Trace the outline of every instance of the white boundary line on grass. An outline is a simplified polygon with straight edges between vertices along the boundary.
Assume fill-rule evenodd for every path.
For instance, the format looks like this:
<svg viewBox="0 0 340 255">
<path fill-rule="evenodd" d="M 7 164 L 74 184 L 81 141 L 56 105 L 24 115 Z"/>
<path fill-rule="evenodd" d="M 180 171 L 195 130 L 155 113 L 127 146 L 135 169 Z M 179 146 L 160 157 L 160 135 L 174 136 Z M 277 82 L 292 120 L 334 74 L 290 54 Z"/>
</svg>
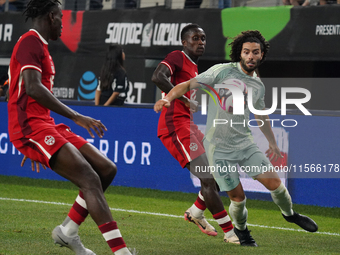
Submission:
<svg viewBox="0 0 340 255">
<path fill-rule="evenodd" d="M 150 215 L 167 217 L 176 218 L 183 218 L 183 216 L 181 216 L 169 214 L 158 213 L 141 211 L 135 210 L 131 210 L 116 208 L 110 208 L 111 211 L 116 211 L 133 213 Z M 45 204 L 59 205 L 72 206 L 72 204 L 65 203 L 59 202 L 42 201 L 38 200 L 17 199 L 13 198 L 6 198 L 0 197 L 0 200 L 12 201 L 23 202 L 27 202 Z M 248 223 L 248 226 L 263 228 L 272 229 L 301 232 L 308 232 L 304 230 L 300 229 L 287 228 L 270 226 L 251 224 Z M 340 236 L 340 234 L 338 233 L 324 232 L 317 232 L 313 234 L 320 234 L 334 236 Z M 214 221 L 216 220 L 208 219 L 208 221 Z"/>
</svg>

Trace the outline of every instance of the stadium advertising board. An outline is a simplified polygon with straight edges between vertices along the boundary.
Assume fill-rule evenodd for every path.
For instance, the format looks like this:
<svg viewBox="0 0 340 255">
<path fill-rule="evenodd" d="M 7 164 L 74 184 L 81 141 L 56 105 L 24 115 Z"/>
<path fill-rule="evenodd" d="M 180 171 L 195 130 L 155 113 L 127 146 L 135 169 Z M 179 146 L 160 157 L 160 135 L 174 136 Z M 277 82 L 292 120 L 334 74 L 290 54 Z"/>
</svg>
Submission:
<svg viewBox="0 0 340 255">
<path fill-rule="evenodd" d="M 205 30 L 208 41 L 213 42 L 207 44 L 206 52 L 202 59 L 214 59 L 219 60 L 228 59 L 228 38 L 232 38 L 242 31 L 249 29 L 258 29 L 271 44 L 271 49 L 267 60 L 326 60 L 340 60 L 340 51 L 333 49 L 337 44 L 340 33 L 340 6 L 334 5 L 317 7 L 293 8 L 285 6 L 258 8 L 245 7 L 220 10 L 209 9 L 185 10 L 154 9 L 126 10 L 119 10 L 85 11 L 72 12 L 68 10 L 63 10 L 63 34 L 57 42 L 51 42 L 49 46 L 52 55 L 71 53 L 83 54 L 91 59 L 91 53 L 98 55 L 104 54 L 109 43 L 121 43 L 128 53 L 136 58 L 150 58 L 161 59 L 171 51 L 180 48 L 180 31 L 185 24 L 192 22 L 200 24 Z M 15 43 L 23 33 L 29 29 L 31 21 L 24 22 L 25 17 L 20 13 L 9 12 L 0 15 L 0 58 L 9 58 Z M 251 19 L 252 23 L 243 21 Z"/>
<path fill-rule="evenodd" d="M 224 9 L 222 12 L 223 35 L 227 38 L 232 38 L 241 32 L 247 30 L 259 30 L 265 38 L 269 41 L 271 46 L 268 54 L 267 59 L 271 61 L 336 61 L 340 59 L 340 51 L 338 45 L 340 33 L 340 5 L 323 5 L 318 7 L 313 6 L 301 8 L 290 8 L 293 6 L 282 6 L 262 8 L 254 7 L 230 8 Z M 231 41 L 227 40 L 225 47 L 225 59 L 229 60 L 230 47 L 228 45 Z"/>
<path fill-rule="evenodd" d="M 157 137 L 157 128 L 158 116 L 152 109 L 144 108 L 112 107 L 77 106 L 73 105 L 72 108 L 81 113 L 85 113 L 103 121 L 108 129 L 103 138 L 91 138 L 86 130 L 76 125 L 70 120 L 52 113 L 57 123 L 63 122 L 71 127 L 72 131 L 84 137 L 117 164 L 118 172 L 113 184 L 122 186 L 148 188 L 171 191 L 198 192 L 198 188 L 195 188 L 190 177 L 189 171 L 183 170 L 178 163 L 165 148 Z M 274 131 L 281 150 L 290 158 L 285 157 L 278 164 L 287 164 L 283 171 L 288 178 L 288 186 L 294 203 L 336 207 L 340 207 L 338 183 L 340 177 L 339 162 L 338 158 L 340 134 L 338 130 L 338 117 L 326 116 L 317 116 L 312 112 L 313 116 L 293 115 L 289 117 L 295 119 L 300 123 L 295 128 L 274 127 Z M 65 180 L 50 170 L 41 170 L 41 173 L 32 172 L 28 163 L 21 169 L 20 164 L 23 156 L 13 147 L 9 140 L 7 125 L 7 106 L 5 102 L 0 102 L 0 115 L 4 119 L 0 123 L 0 175 L 13 175 L 34 178 Z M 247 186 L 246 190 L 257 190 L 259 185 L 252 179 L 246 178 L 241 180 L 255 186 Z M 248 192 L 247 197 L 252 198 L 258 198 L 264 193 L 260 192 Z M 252 131 L 255 138 L 263 142 L 258 128 Z M 195 120 L 199 123 L 205 124 L 203 115 L 196 115 Z M 274 114 L 270 117 L 281 120 L 286 117 Z M 261 143 L 260 148 L 267 148 L 269 144 Z"/>
<path fill-rule="evenodd" d="M 182 48 L 180 36 L 181 29 L 188 23 L 200 23 L 206 31 L 208 39 L 215 43 L 206 47 L 206 55 L 210 59 L 219 59 L 223 50 L 225 40 L 222 34 L 220 14 L 221 10 L 169 10 L 156 8 L 144 10 L 122 10 L 82 11 L 74 12 L 67 10 L 63 10 L 63 27 L 62 36 L 56 41 L 49 41 L 49 49 L 57 70 L 54 92 L 57 98 L 93 101 L 102 63 L 107 49 L 110 44 L 121 44 L 126 54 L 126 61 L 125 65 L 131 85 L 128 95 L 128 103 L 151 103 L 155 101 L 156 87 L 151 81 L 152 72 L 157 65 L 169 52 Z M 25 23 L 22 15 L 18 13 L 7 13 L 0 16 L 0 57 L 9 58 L 15 43 L 21 35 L 28 30 L 30 22 Z M 154 60 L 151 65 L 147 63 L 147 59 Z M 204 19 L 209 14 L 209 23 Z"/>
<path fill-rule="evenodd" d="M 63 23 L 64 25 L 62 37 L 56 42 L 51 42 L 49 47 L 56 66 L 57 74 L 55 78 L 55 92 L 58 96 L 66 99 L 87 100 L 93 100 L 95 89 L 106 50 L 110 44 L 122 44 L 126 57 L 125 65 L 130 82 L 130 90 L 128 94 L 127 102 L 131 104 L 136 103 L 154 103 L 156 94 L 156 87 L 151 81 L 152 72 L 159 62 L 171 51 L 182 48 L 181 44 L 180 33 L 185 24 L 197 22 L 204 25 L 203 18 L 198 18 L 197 11 L 189 11 L 179 10 L 175 12 L 171 10 L 158 10 L 141 10 L 137 12 L 129 10 L 111 10 L 73 13 L 69 11 L 64 11 Z M 213 33 L 208 22 L 206 26 L 208 40 L 216 42 L 211 47 L 207 46 L 206 55 L 210 58 L 218 58 L 220 52 L 223 52 L 224 42 L 221 30 L 220 10 L 210 10 L 212 19 L 215 23 Z M 147 59 L 154 60 L 150 66 Z M 72 75 L 62 75 L 71 71 Z"/>
<path fill-rule="evenodd" d="M 25 17 L 21 13 L 11 12 L 6 13 L 2 12 L 0 16 L 0 49 L 1 47 L 0 56 L 2 58 L 10 58 L 14 45 L 22 34 L 29 30 L 30 26 L 30 22 L 25 23 Z"/>
<path fill-rule="evenodd" d="M 268 60 L 304 61 L 336 61 L 340 59 L 339 41 L 340 35 L 340 5 L 323 5 L 323 6 L 304 8 L 291 8 L 291 17 L 286 27 L 275 37 L 270 41 L 271 45 L 270 54 L 268 54 Z"/>
<path fill-rule="evenodd" d="M 93 101 L 95 87 L 97 83 L 104 56 L 109 44 L 114 43 L 119 43 L 123 45 L 127 56 L 126 67 L 131 84 L 128 99 L 128 103 L 151 103 L 155 101 L 156 90 L 154 85 L 151 81 L 152 72 L 159 62 L 170 52 L 177 49 L 181 49 L 180 36 L 181 29 L 185 24 L 193 22 L 201 25 L 205 30 L 208 41 L 205 54 L 200 60 L 219 61 L 227 61 L 229 51 L 227 38 L 232 38 L 242 31 L 249 29 L 259 29 L 271 45 L 267 60 L 340 60 L 340 52 L 336 46 L 340 32 L 340 18 L 338 14 L 340 6 L 320 6 L 316 8 L 293 8 L 281 6 L 264 8 L 240 8 L 197 10 L 174 10 L 160 9 L 120 10 L 84 11 L 72 12 L 68 10 L 63 11 L 63 34 L 58 41 L 49 43 L 49 49 L 54 60 L 57 72 L 54 92 L 57 98 Z M 9 12 L 0 15 L 0 57 L 9 58 L 15 43 L 22 34 L 28 30 L 31 21 L 24 22 L 25 17 L 18 13 Z M 251 17 L 252 22 L 243 22 Z M 154 60 L 152 64 L 147 60 Z"/>
</svg>

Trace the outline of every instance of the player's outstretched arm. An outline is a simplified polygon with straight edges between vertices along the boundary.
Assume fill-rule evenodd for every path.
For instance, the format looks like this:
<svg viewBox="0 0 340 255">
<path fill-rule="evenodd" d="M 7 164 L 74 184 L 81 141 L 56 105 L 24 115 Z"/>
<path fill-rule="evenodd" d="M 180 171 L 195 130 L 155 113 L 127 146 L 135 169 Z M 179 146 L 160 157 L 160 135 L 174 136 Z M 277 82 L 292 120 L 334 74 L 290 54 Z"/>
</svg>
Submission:
<svg viewBox="0 0 340 255">
<path fill-rule="evenodd" d="M 269 149 L 265 152 L 267 157 L 269 158 L 270 157 L 270 162 L 273 158 L 275 161 L 279 158 L 283 158 L 283 157 L 279 148 L 278 147 L 270 124 L 269 117 L 268 115 L 254 115 L 255 119 L 259 119 L 263 121 L 260 123 L 258 123 L 260 127 L 260 129 L 265 136 L 269 143 Z"/>
<path fill-rule="evenodd" d="M 23 71 L 23 77 L 26 91 L 27 95 L 34 99 L 39 103 L 52 111 L 56 112 L 56 113 L 73 120 L 77 124 L 87 129 L 92 138 L 94 136 L 91 130 L 92 129 L 96 132 L 99 137 L 102 137 L 104 133 L 107 129 L 100 121 L 80 114 L 67 106 L 61 102 L 41 83 L 41 73 L 34 69 L 27 69 Z"/>
<path fill-rule="evenodd" d="M 97 135 L 101 138 L 103 137 L 104 133 L 104 131 L 107 131 L 107 129 L 103 123 L 99 120 L 94 119 L 90 117 L 82 115 L 78 113 L 78 115 L 74 118 L 73 119 L 74 122 L 80 126 L 84 127 L 88 132 L 93 139 L 94 137 L 94 135 L 92 131 L 93 129 Z"/>
<path fill-rule="evenodd" d="M 182 96 L 191 89 L 192 89 L 199 86 L 199 84 L 197 83 L 195 78 L 189 81 L 183 82 L 179 84 L 172 88 L 166 96 L 155 103 L 157 104 L 154 105 L 154 109 L 157 113 L 162 110 L 163 106 L 168 107 L 170 106 L 170 102 L 177 98 L 181 97 Z M 188 98 L 185 102 L 185 103 L 188 108 L 190 108 L 190 104 L 191 102 Z"/>
<path fill-rule="evenodd" d="M 172 89 L 175 87 L 170 81 L 171 74 L 169 69 L 166 65 L 161 63 L 158 66 L 154 72 L 151 80 L 156 84 L 159 89 L 167 94 Z M 189 105 L 191 100 L 184 96 L 184 94 L 177 98 L 187 105 Z M 195 112 L 197 107 L 194 107 L 195 108 L 191 110 L 194 112 Z"/>
</svg>

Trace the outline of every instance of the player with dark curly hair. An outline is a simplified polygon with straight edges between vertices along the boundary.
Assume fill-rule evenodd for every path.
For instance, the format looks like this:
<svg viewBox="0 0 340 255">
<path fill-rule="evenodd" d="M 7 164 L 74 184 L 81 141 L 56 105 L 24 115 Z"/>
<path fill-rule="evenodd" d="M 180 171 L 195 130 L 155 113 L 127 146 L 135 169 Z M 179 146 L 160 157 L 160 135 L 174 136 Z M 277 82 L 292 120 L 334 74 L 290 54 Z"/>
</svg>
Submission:
<svg viewBox="0 0 340 255">
<path fill-rule="evenodd" d="M 231 54 L 229 55 L 232 62 L 238 62 L 242 61 L 241 57 L 241 53 L 243 46 L 244 43 L 248 42 L 253 43 L 257 43 L 260 45 L 261 51 L 263 54 L 261 59 L 259 63 L 262 64 L 266 58 L 267 54 L 269 50 L 270 46 L 269 44 L 258 30 L 249 30 L 247 31 L 241 32 L 241 34 L 234 38 L 234 40 L 229 44 L 231 47 Z"/>
<path fill-rule="evenodd" d="M 257 246 L 247 227 L 247 218 L 246 197 L 239 178 L 239 172 L 234 170 L 238 165 L 243 169 L 252 169 L 247 174 L 257 180 L 269 190 L 273 200 L 280 209 L 285 220 L 296 224 L 307 231 L 314 232 L 319 228 L 316 223 L 308 217 L 294 212 L 291 197 L 287 189 L 282 183 L 277 173 L 272 171 L 273 167 L 267 157 L 275 160 L 282 156 L 272 131 L 268 115 L 255 115 L 255 119 L 258 120 L 259 126 L 269 143 L 269 148 L 266 152 L 266 156 L 262 153 L 254 142 L 248 124 L 250 111 L 247 104 L 243 116 L 230 113 L 213 103 L 219 99 L 215 96 L 214 100 L 209 101 L 206 130 L 204 141 L 204 147 L 208 157 L 210 166 L 220 170 L 212 172 L 221 191 L 226 191 L 231 201 L 229 212 L 235 224 L 234 230 L 240 241 L 241 245 L 248 246 Z M 245 83 L 247 87 L 252 89 L 251 95 L 254 108 L 262 111 L 265 107 L 264 98 L 265 88 L 255 71 L 263 61 L 269 49 L 269 45 L 259 31 L 246 31 L 239 34 L 231 44 L 232 48 L 231 59 L 236 62 L 224 64 L 217 64 L 189 81 L 179 84 L 172 89 L 164 99 L 158 101 L 154 107 L 155 111 L 161 111 L 163 106 L 169 107 L 171 101 L 192 89 L 207 85 L 212 86 L 232 83 Z M 215 125 L 215 119 L 225 120 L 224 125 Z"/>
<path fill-rule="evenodd" d="M 62 28 L 62 14 L 60 2 L 56 0 L 30 0 L 25 11 L 26 20 L 32 18 L 32 29 L 22 35 L 14 47 L 9 66 L 9 95 L 8 110 L 9 134 L 11 142 L 25 156 L 21 165 L 30 157 L 33 171 L 35 161 L 38 172 L 39 163 L 50 168 L 59 175 L 69 180 L 79 188 L 79 194 L 68 215 L 64 222 L 52 231 L 52 237 L 57 244 L 67 247 L 79 255 L 95 255 L 95 253 L 83 246 L 78 235 L 79 226 L 89 214 L 98 226 L 113 253 L 121 255 L 131 255 L 112 216 L 111 212 L 103 193 L 111 183 L 115 176 L 117 169 L 114 163 L 104 156 L 100 151 L 85 140 L 72 132 L 69 127 L 63 124 L 56 125 L 50 114 L 50 110 L 72 120 L 77 124 L 85 128 L 93 138 L 93 130 L 101 138 L 107 128 L 98 120 L 80 114 L 62 103 L 53 95 L 52 91 L 55 74 L 55 66 L 48 50 L 48 40 L 56 40 L 61 36 Z"/>
</svg>

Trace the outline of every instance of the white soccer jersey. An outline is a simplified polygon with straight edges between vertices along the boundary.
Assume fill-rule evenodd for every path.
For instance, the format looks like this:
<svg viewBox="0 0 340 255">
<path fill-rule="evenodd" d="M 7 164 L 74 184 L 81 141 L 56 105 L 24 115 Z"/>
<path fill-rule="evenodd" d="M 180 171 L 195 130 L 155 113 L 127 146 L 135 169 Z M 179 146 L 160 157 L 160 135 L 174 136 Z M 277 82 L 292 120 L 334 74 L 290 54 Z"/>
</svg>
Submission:
<svg viewBox="0 0 340 255">
<path fill-rule="evenodd" d="M 208 106 L 208 113 L 205 137 L 205 139 L 216 146 L 216 150 L 230 151 L 241 150 L 253 144 L 253 139 L 248 124 L 250 111 L 247 105 L 243 115 L 234 115 L 224 110 L 210 98 Z M 239 63 L 230 63 L 226 64 L 216 64 L 205 72 L 200 74 L 196 78 L 198 82 L 207 84 L 214 88 L 216 84 L 221 84 L 228 79 L 238 79 L 243 81 L 247 85 L 248 89 L 251 87 L 253 91 L 252 96 L 254 108 L 260 110 L 264 109 L 265 105 L 264 100 L 265 88 L 261 80 L 257 76 L 255 72 L 253 78 L 243 72 Z M 225 120 L 226 124 L 219 124 L 215 121 L 216 119 Z M 215 101 L 218 102 L 216 95 L 212 93 L 215 98 Z M 257 124 L 251 121 L 251 126 L 256 125 Z M 203 84 L 201 87 L 207 89 Z"/>
</svg>

